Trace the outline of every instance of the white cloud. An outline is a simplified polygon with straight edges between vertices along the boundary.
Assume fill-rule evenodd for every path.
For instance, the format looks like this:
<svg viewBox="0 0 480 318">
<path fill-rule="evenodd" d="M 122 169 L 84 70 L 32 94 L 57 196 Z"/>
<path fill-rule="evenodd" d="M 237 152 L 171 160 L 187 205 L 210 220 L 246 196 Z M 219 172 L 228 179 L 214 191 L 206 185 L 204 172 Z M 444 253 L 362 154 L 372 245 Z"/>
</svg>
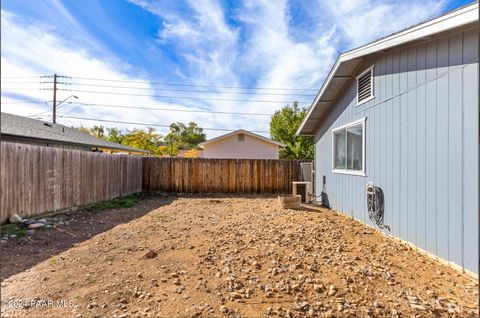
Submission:
<svg viewBox="0 0 480 318">
<path fill-rule="evenodd" d="M 229 26 L 224 17 L 223 9 L 216 1 L 190 1 L 189 5 L 192 11 L 191 18 L 187 19 L 183 16 L 174 14 L 170 12 L 162 13 L 161 16 L 164 20 L 163 28 L 159 32 L 159 36 L 162 42 L 172 45 L 176 50 L 176 54 L 183 57 L 188 62 L 187 69 L 183 71 L 184 77 L 193 83 L 208 84 L 212 84 L 227 83 L 239 85 L 233 64 L 236 58 L 238 41 L 239 43 L 237 30 Z M 164 12 L 161 10 L 154 10 L 153 12 Z"/>
<path fill-rule="evenodd" d="M 349 48 L 360 46 L 384 36 L 428 19 L 439 15 L 446 4 L 446 0 L 405 1 L 390 1 L 390 2 L 378 0 L 344 0 L 340 1 L 332 0 L 319 0 L 320 3 L 328 8 L 328 13 L 331 17 L 331 22 L 340 28 Z"/>
<path fill-rule="evenodd" d="M 212 111 L 271 113 L 283 106 L 285 102 L 257 104 L 256 100 L 312 100 L 313 97 L 264 95 L 260 93 L 280 93 L 258 89 L 262 87 L 304 88 L 319 88 L 341 48 L 352 48 L 439 14 L 445 5 L 445 1 L 401 2 L 388 2 L 377 0 L 318 1 L 318 11 L 308 31 L 298 30 L 292 31 L 291 9 L 287 1 L 244 1 L 234 11 L 229 11 L 216 1 L 193 1 L 180 3 L 188 7 L 188 12 L 171 10 L 164 3 L 144 0 L 129 0 L 161 18 L 163 23 L 156 40 L 152 40 L 152 45 L 167 46 L 186 62 L 178 67 L 177 75 L 187 83 L 230 86 L 255 86 L 254 95 L 240 95 L 232 93 L 235 89 L 218 89 L 216 93 L 170 93 L 150 90 L 156 86 L 147 80 L 149 70 L 136 70 L 111 53 L 86 32 L 80 23 L 57 1 L 52 2 L 74 34 L 85 41 L 73 42 L 51 26 L 28 22 L 15 15 L 2 11 L 2 76 L 24 76 L 56 73 L 69 75 L 146 82 L 137 84 L 119 83 L 134 89 L 86 87 L 86 90 L 101 90 L 150 96 L 125 96 L 75 92 L 82 102 L 89 103 L 143 106 L 162 108 L 208 109 Z M 87 117 L 116 120 L 168 124 L 175 121 L 196 121 L 201 127 L 242 128 L 252 130 L 268 130 L 269 117 L 255 116 L 233 116 L 95 107 L 84 106 L 71 113 Z M 38 104 L 5 104 L 2 110 L 23 115 L 30 115 L 47 109 Z M 175 99 L 175 103 L 162 102 L 154 96 L 167 94 L 217 98 L 225 101 Z M 51 91 L 38 91 L 20 90 L 16 92 L 34 100 L 51 100 Z M 2 79 L 2 102 L 19 101 L 21 96 L 8 94 L 4 88 L 15 86 Z M 66 105 L 59 113 L 71 111 L 75 105 Z M 73 92 L 60 92 L 59 101 L 65 98 Z M 207 131 L 208 137 L 213 137 L 223 132 Z M 104 123 L 105 126 L 134 127 L 125 125 Z M 248 102 L 228 101 L 232 99 L 246 99 Z M 92 126 L 92 122 L 83 121 L 83 126 Z M 301 40 L 295 36 L 302 32 Z M 77 125 L 81 121 L 69 120 Z M 229 19 L 236 20 L 233 25 Z"/>
<path fill-rule="evenodd" d="M 289 16 L 286 2 L 259 1 L 252 1 L 247 3 L 245 9 L 239 17 L 252 32 L 251 36 L 246 45 L 247 49 L 245 53 L 245 63 L 262 70 L 258 83 L 259 86 L 274 87 L 309 88 L 317 85 L 333 63 L 336 54 L 334 33 L 334 29 L 318 29 L 318 36 L 309 41 L 299 42 L 290 36 L 289 27 Z"/>
<path fill-rule="evenodd" d="M 18 16 L 2 11 L 2 57 L 1 61 L 2 75 L 2 107 L 2 111 L 28 116 L 48 110 L 47 106 L 40 104 L 10 104 L 8 103 L 30 100 L 52 101 L 52 91 L 41 90 L 37 88 L 51 88 L 52 84 L 24 84 L 14 83 L 20 80 L 8 77 L 29 76 L 36 76 L 40 74 L 73 74 L 78 77 L 90 77 L 134 81 L 146 81 L 141 77 L 128 75 L 126 71 L 131 67 L 125 64 L 119 64 L 117 60 L 100 59 L 92 55 L 88 49 L 71 47 L 65 40 L 57 36 L 44 26 L 40 24 L 25 25 Z M 69 115 L 112 120 L 161 124 L 169 124 L 175 121 L 180 121 L 184 122 L 195 121 L 204 127 L 232 128 L 237 127 L 232 120 L 236 116 L 226 116 L 219 120 L 213 115 L 207 114 L 170 112 L 82 106 Z M 79 102 L 88 103 L 126 105 L 161 108 L 186 109 L 194 110 L 199 108 L 192 106 L 193 102 L 177 103 L 160 102 L 152 96 L 136 96 L 110 95 L 80 92 L 58 91 L 58 102 L 73 94 L 80 96 Z M 134 89 L 86 87 L 82 90 L 99 90 L 123 93 L 144 95 L 167 94 L 163 92 L 151 93 L 153 87 L 147 80 L 144 84 L 118 83 L 118 85 L 133 87 L 139 89 Z M 59 122 L 69 125 L 73 123 L 77 125 L 92 126 L 95 122 L 71 119 L 65 120 L 59 118 Z M 79 105 L 67 104 L 58 109 L 58 113 L 63 114 Z M 118 126 L 133 129 L 132 125 L 112 124 L 97 122 L 107 127 Z M 36 90 L 8 90 L 13 87 L 18 88 L 33 88 Z M 207 131 L 208 136 L 214 136 L 222 132 Z M 112 85 L 112 83 L 95 82 L 98 84 Z M 158 129 L 165 133 L 169 129 Z M 76 81 L 65 78 L 64 81 Z"/>
<path fill-rule="evenodd" d="M 176 53 L 184 57 L 188 63 L 188 69 L 182 72 L 186 79 L 193 82 L 234 86 L 248 85 L 258 87 L 307 88 L 319 86 L 321 80 L 332 64 L 337 53 L 334 45 L 333 30 L 318 30 L 320 35 L 309 41 L 299 41 L 291 37 L 289 26 L 289 9 L 286 2 L 258 1 L 243 2 L 241 7 L 234 11 L 231 17 L 238 22 L 237 27 L 232 27 L 226 20 L 225 10 L 215 1 L 189 1 L 191 11 L 186 18 L 184 10 L 176 13 L 164 9 L 160 3 L 134 0 L 134 2 L 162 18 L 165 22 L 159 33 L 160 40 L 164 43 L 173 44 L 177 49 Z M 286 103 L 225 102 L 220 104 L 216 103 L 208 103 L 210 107 L 227 111 L 274 112 Z M 235 118 L 235 124 L 250 129 L 268 129 L 269 118 L 261 120 L 244 117 Z M 258 88 L 257 95 L 250 96 L 250 100 L 277 100 L 290 101 L 302 99 L 310 101 L 313 97 L 289 96 L 271 96 L 261 95 L 267 91 Z M 239 98 L 239 96 L 222 94 L 221 98 Z M 310 90 L 304 94 L 314 94 Z M 289 93 L 287 90 L 279 93 Z"/>
</svg>

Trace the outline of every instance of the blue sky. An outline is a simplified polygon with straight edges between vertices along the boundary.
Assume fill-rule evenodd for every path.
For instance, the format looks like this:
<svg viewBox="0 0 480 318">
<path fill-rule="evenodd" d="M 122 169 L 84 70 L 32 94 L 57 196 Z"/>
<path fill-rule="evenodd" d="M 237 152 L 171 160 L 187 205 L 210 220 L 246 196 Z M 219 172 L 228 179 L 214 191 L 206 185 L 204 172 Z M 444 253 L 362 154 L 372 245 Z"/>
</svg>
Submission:
<svg viewBox="0 0 480 318">
<path fill-rule="evenodd" d="M 269 114 L 295 100 L 303 102 L 303 107 L 309 105 L 339 53 L 466 4 L 471 1 L 379 1 L 375 0 L 243 1 L 69 0 L 4 0 L 2 4 L 2 111 L 28 116 L 38 114 L 47 120 L 52 96 L 49 83 L 40 84 L 39 79 L 27 77 L 54 73 L 74 77 L 62 79 L 62 88 L 71 90 L 60 91 L 58 100 L 62 100 L 74 93 L 80 99 L 64 103 L 58 113 L 70 116 L 166 125 L 176 121 L 196 121 L 201 127 L 268 131 L 269 117 L 168 111 L 164 109 L 210 110 L 217 112 L 243 112 Z M 69 118 L 60 118 L 59 122 L 69 125 L 91 126 L 96 122 Z M 143 127 L 137 125 L 103 123 L 103 125 L 126 128 Z M 123 81 L 119 82 L 87 80 L 77 77 Z M 207 131 L 208 137 L 214 137 L 222 131 Z M 128 106 L 120 108 L 101 106 L 97 104 Z M 162 85 L 156 83 L 179 84 L 184 86 Z M 163 109 L 162 111 L 145 109 L 145 107 Z M 165 133 L 167 128 L 159 128 L 160 133 Z M 104 92 L 110 92 L 130 95 L 108 94 Z"/>
</svg>

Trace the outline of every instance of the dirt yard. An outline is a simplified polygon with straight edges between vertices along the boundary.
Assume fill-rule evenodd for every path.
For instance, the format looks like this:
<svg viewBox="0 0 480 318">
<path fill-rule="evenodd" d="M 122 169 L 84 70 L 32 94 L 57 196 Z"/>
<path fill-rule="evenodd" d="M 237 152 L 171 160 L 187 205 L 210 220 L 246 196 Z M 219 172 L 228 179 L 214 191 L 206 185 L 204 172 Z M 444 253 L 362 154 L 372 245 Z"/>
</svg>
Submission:
<svg viewBox="0 0 480 318">
<path fill-rule="evenodd" d="M 478 317 L 478 285 L 472 280 L 346 217 L 325 209 L 306 207 L 299 211 L 279 210 L 275 198 L 244 197 L 152 197 L 143 199 L 133 208 L 109 210 L 95 213 L 78 213 L 71 217 L 70 223 L 1 244 L 2 265 L 1 314 L 5 317 L 208 317 L 216 316 L 251 317 L 267 316 L 296 317 L 312 316 L 325 317 Z"/>
</svg>

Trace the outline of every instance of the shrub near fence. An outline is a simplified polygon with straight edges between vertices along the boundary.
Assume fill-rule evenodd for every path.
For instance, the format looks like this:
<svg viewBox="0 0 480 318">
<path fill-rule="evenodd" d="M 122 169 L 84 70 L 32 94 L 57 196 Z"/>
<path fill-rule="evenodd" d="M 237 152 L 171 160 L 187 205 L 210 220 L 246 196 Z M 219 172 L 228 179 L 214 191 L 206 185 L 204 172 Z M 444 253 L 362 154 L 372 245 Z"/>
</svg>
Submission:
<svg viewBox="0 0 480 318">
<path fill-rule="evenodd" d="M 227 159 L 216 159 L 166 158 L 144 157 L 143 162 L 143 191 L 158 191 L 188 193 L 291 193 L 292 181 L 299 180 L 300 174 L 300 161 L 286 160 Z"/>
<path fill-rule="evenodd" d="M 1 200 L 0 222 L 5 221 L 11 215 L 16 213 L 23 217 L 72 207 L 85 205 L 118 197 L 142 191 L 142 158 L 133 156 L 105 154 L 85 151 L 5 142 L 1 142 L 1 178 L 0 182 Z"/>
</svg>

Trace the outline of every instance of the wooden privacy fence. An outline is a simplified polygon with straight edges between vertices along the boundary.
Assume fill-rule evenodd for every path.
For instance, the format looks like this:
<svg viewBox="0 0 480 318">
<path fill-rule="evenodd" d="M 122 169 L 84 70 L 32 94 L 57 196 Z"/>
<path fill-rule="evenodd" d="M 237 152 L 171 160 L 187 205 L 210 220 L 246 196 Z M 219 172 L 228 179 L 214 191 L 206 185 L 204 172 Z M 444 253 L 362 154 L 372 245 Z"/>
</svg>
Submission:
<svg viewBox="0 0 480 318">
<path fill-rule="evenodd" d="M 300 161 L 285 160 L 215 159 L 164 158 L 104 154 L 78 150 L 40 146 L 7 142 L 1 142 L 0 222 L 4 222 L 11 215 L 15 213 L 23 217 L 99 202 L 143 191 L 159 191 L 185 193 L 291 193 L 292 181 L 299 180 L 300 174 Z"/>
<path fill-rule="evenodd" d="M 39 146 L 15 143 L 1 142 L 1 179 L 0 183 L 1 201 L 0 222 L 4 221 L 11 215 L 16 213 L 23 217 L 40 213 L 53 211 L 76 206 L 80 206 L 142 191 L 142 158 L 124 155 L 114 155 L 68 149 Z"/>
<path fill-rule="evenodd" d="M 292 160 L 266 160 L 244 159 L 206 159 L 174 158 L 164 158 L 144 157 L 143 162 L 143 191 L 158 191 L 188 193 L 291 193 L 292 181 L 299 180 L 300 174 L 300 161 Z"/>
</svg>

